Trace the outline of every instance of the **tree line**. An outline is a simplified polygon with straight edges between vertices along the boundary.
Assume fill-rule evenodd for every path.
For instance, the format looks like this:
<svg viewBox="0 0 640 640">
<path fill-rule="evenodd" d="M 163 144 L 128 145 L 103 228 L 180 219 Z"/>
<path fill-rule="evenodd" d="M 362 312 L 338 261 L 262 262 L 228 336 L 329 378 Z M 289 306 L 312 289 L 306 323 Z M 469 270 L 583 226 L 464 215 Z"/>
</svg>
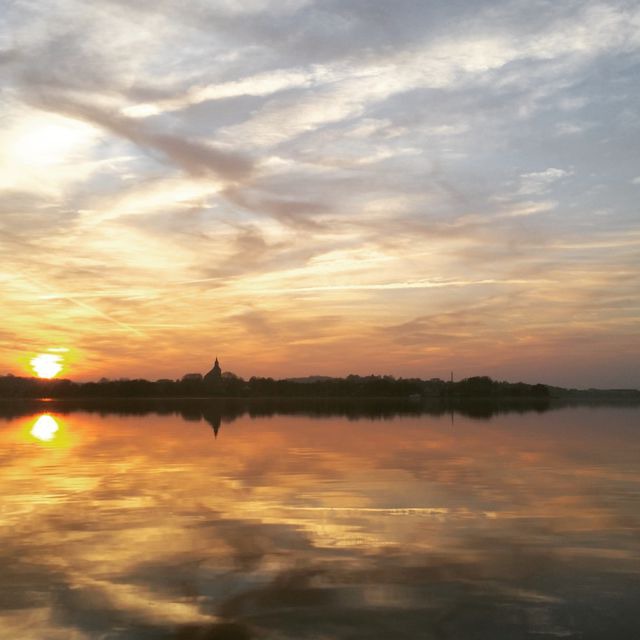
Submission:
<svg viewBox="0 0 640 640">
<path fill-rule="evenodd" d="M 189 376 L 176 380 L 164 379 L 153 381 L 141 379 L 122 379 L 80 383 L 65 379 L 47 380 L 9 375 L 0 377 L 0 396 L 14 398 L 39 398 L 158 397 L 330 397 L 352 397 L 373 398 L 378 397 L 403 398 L 526 397 L 546 398 L 553 395 L 550 387 L 540 384 L 513 383 L 493 380 L 486 376 L 471 377 L 456 382 L 444 381 L 440 379 L 399 378 L 373 375 L 368 376 L 350 375 L 344 378 L 327 378 L 302 380 L 278 379 L 267 377 L 252 377 L 247 380 L 233 374 L 225 373 L 220 380 L 210 381 Z"/>
</svg>

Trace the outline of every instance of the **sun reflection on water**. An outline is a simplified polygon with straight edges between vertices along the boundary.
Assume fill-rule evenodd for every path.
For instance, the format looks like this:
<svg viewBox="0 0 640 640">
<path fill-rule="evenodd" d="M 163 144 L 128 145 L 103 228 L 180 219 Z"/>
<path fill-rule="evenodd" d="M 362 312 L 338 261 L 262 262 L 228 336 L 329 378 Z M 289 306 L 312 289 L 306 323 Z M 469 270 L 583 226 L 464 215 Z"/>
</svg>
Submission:
<svg viewBox="0 0 640 640">
<path fill-rule="evenodd" d="M 33 437 L 43 442 L 52 442 L 58 433 L 60 429 L 58 422 L 49 414 L 45 414 L 38 417 L 31 429 L 30 432 Z"/>
</svg>

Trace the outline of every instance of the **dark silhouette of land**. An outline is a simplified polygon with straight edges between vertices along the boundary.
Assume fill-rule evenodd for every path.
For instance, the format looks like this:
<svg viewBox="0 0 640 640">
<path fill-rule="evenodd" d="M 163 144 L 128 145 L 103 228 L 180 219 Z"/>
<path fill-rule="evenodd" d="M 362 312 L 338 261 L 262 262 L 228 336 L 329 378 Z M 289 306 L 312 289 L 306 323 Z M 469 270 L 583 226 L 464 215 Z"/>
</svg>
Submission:
<svg viewBox="0 0 640 640">
<path fill-rule="evenodd" d="M 488 377 L 472 377 L 455 382 L 451 380 L 349 375 L 345 378 L 318 376 L 290 379 L 255 377 L 245 380 L 229 371 L 223 373 L 217 358 L 207 374 L 190 373 L 177 380 L 122 379 L 80 383 L 64 379 L 48 380 L 8 375 L 0 378 L 0 417 L 12 417 L 39 412 L 45 409 L 58 412 L 90 411 L 125 415 L 168 414 L 181 415 L 185 420 L 207 421 L 217 436 L 222 424 L 247 414 L 253 417 L 286 414 L 313 416 L 343 416 L 349 419 L 390 419 L 402 415 L 427 415 L 459 414 L 480 419 L 506 412 L 545 411 L 574 402 L 640 402 L 640 392 L 634 390 L 581 392 L 543 385 L 495 381 Z"/>
<path fill-rule="evenodd" d="M 480 420 L 487 420 L 497 414 L 535 412 L 541 413 L 562 406 L 549 399 L 514 399 L 502 400 L 460 399 L 449 403 L 436 399 L 418 402 L 407 398 L 220 398 L 109 398 L 72 398 L 53 399 L 21 398 L 0 400 L 0 420 L 8 420 L 41 414 L 45 412 L 63 416 L 78 413 L 94 413 L 103 416 L 114 415 L 134 417 L 142 417 L 152 415 L 169 416 L 174 415 L 190 422 L 206 422 L 216 438 L 223 427 L 244 416 L 255 418 L 289 415 L 317 418 L 341 417 L 351 421 L 363 419 L 390 421 L 399 417 L 446 416 L 455 422 L 455 414 Z"/>
<path fill-rule="evenodd" d="M 567 389 L 540 384 L 515 383 L 493 380 L 486 376 L 471 377 L 456 382 L 433 378 L 428 380 L 374 375 L 366 376 L 352 375 L 342 378 L 319 376 L 290 379 L 275 379 L 268 377 L 252 377 L 246 380 L 230 372 L 222 373 L 217 357 L 213 368 L 206 374 L 190 373 L 177 380 L 163 379 L 152 381 L 141 379 L 122 379 L 80 383 L 65 379 L 42 379 L 9 375 L 0 376 L 0 398 L 222 398 L 410 398 L 417 401 L 428 399 L 454 400 L 467 398 L 500 399 L 509 398 L 640 401 L 640 391 L 635 389 L 585 390 Z"/>
<path fill-rule="evenodd" d="M 77 413 L 94 413 L 103 416 L 113 415 L 139 417 L 153 415 L 178 416 L 187 421 L 208 423 L 216 438 L 225 424 L 229 424 L 244 416 L 255 418 L 289 415 L 317 418 L 341 417 L 351 421 L 364 419 L 390 421 L 400 417 L 448 417 L 455 423 L 455 415 L 478 420 L 489 420 L 495 415 L 532 412 L 541 413 L 583 404 L 638 405 L 638 400 L 605 400 L 587 401 L 573 398 L 529 397 L 474 397 L 452 396 L 443 398 L 383 397 L 220 397 L 201 398 L 193 397 L 178 398 L 122 397 L 113 396 L 41 398 L 24 397 L 0 398 L 0 420 L 8 420 L 40 414 L 44 412 L 65 415 Z"/>
</svg>

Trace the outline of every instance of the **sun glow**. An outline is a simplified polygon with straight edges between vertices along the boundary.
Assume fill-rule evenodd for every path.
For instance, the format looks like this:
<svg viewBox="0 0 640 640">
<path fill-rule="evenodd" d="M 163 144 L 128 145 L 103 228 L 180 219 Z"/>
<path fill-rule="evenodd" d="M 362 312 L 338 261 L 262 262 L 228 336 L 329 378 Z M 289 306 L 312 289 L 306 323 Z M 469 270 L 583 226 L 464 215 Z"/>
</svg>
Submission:
<svg viewBox="0 0 640 640">
<path fill-rule="evenodd" d="M 63 370 L 63 359 L 61 355 L 50 353 L 46 353 L 44 354 L 39 354 L 31 359 L 30 364 L 33 370 L 39 378 L 49 379 L 54 377 Z"/>
<path fill-rule="evenodd" d="M 68 118 L 45 116 L 28 118 L 15 130 L 8 150 L 12 158 L 20 164 L 29 166 L 46 167 L 64 162 L 84 143 L 95 135 L 92 128 L 84 124 Z"/>
<path fill-rule="evenodd" d="M 51 442 L 59 430 L 59 423 L 51 416 L 46 414 L 39 417 L 34 424 L 30 432 L 32 436 L 41 441 L 46 442 Z"/>
</svg>

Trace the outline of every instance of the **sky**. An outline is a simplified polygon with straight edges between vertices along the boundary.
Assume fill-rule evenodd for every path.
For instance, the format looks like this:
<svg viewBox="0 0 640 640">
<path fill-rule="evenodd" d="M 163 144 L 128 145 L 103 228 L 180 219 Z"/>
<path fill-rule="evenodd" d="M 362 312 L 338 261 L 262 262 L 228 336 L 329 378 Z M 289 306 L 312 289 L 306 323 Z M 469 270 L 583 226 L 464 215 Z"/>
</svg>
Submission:
<svg viewBox="0 0 640 640">
<path fill-rule="evenodd" d="M 640 387 L 640 108 L 640 8 L 636 1 L 456 0 L 157 0 L 150 4 L 117 0 L 0 0 L 0 373 L 30 374 L 30 360 L 43 356 L 64 366 L 60 375 L 79 380 L 126 377 L 177 378 L 188 372 L 206 372 L 217 355 L 223 368 L 245 377 L 362 374 L 454 378 L 476 375 L 579 387 Z"/>
</svg>

